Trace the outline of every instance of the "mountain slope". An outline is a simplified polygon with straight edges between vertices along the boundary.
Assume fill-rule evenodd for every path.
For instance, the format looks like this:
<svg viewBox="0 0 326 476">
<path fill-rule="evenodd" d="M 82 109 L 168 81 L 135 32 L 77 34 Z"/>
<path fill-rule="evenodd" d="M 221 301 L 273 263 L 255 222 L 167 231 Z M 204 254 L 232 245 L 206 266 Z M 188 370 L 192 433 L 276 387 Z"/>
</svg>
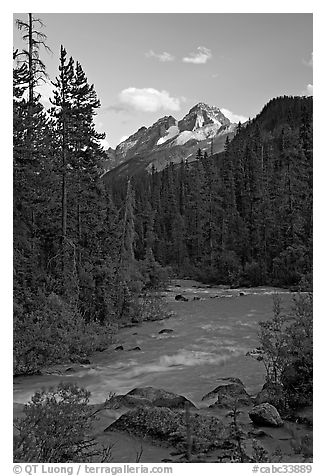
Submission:
<svg viewBox="0 0 326 476">
<path fill-rule="evenodd" d="M 118 145 L 116 149 L 107 151 L 108 158 L 107 163 L 108 172 L 114 169 L 114 175 L 132 175 L 136 173 L 154 168 L 158 171 L 164 168 L 170 163 L 179 163 L 183 160 L 193 161 L 199 148 L 205 151 L 217 153 L 223 150 L 226 136 L 233 137 L 236 127 L 217 107 L 212 107 L 202 103 L 197 103 L 179 122 L 172 116 L 166 116 L 160 119 L 148 128 L 142 127 L 134 134 Z"/>
</svg>

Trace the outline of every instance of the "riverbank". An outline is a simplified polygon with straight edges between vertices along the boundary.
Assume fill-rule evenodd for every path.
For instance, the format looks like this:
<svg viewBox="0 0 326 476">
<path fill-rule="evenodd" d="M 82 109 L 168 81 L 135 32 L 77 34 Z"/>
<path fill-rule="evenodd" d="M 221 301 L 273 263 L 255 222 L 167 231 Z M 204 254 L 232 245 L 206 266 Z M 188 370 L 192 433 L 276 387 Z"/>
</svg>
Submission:
<svg viewBox="0 0 326 476">
<path fill-rule="evenodd" d="M 89 406 L 96 414 L 92 435 L 99 446 L 111 447 L 111 462 L 140 462 L 147 463 L 170 462 L 185 462 L 189 456 L 186 443 L 186 416 L 185 399 L 176 401 L 176 397 L 161 390 L 148 388 L 135 390 L 130 398 L 113 396 L 109 402 Z M 241 446 L 246 457 L 255 461 L 256 454 L 254 449 L 256 444 L 264 454 L 267 462 L 299 463 L 312 461 L 312 408 L 301 410 L 301 422 L 304 416 L 305 424 L 292 421 L 284 421 L 280 426 L 260 425 L 254 424 L 249 415 L 254 408 L 254 400 L 238 407 L 237 427 L 241 435 Z M 216 404 L 209 407 L 197 408 L 190 403 L 189 411 L 191 444 L 190 457 L 192 462 L 230 462 L 235 455 L 237 447 L 234 440 L 234 430 L 230 416 L 230 406 Z M 145 404 L 142 395 L 150 396 L 151 394 L 160 396 L 161 400 L 154 405 L 148 399 Z M 24 415 L 22 404 L 14 404 L 14 416 L 20 418 Z"/>
<path fill-rule="evenodd" d="M 74 383 L 91 391 L 91 404 L 100 405 L 112 394 L 123 395 L 136 388 L 153 387 L 181 395 L 193 402 L 199 415 L 216 417 L 227 423 L 226 410 L 218 407 L 209 410 L 201 397 L 214 389 L 222 377 L 240 378 L 249 396 L 254 396 L 261 390 L 265 377 L 264 365 L 246 354 L 258 345 L 258 322 L 269 320 L 272 316 L 274 293 L 280 294 L 285 307 L 292 304 L 292 295 L 289 291 L 265 287 L 233 289 L 223 286 L 214 287 L 187 280 L 175 280 L 163 294 L 166 309 L 172 314 L 169 320 L 149 322 L 120 329 L 116 342 L 103 351 L 91 355 L 89 364 L 72 364 L 55 366 L 42 375 L 14 378 L 14 401 L 25 403 L 35 391 L 43 387 L 55 386 L 61 381 Z M 130 411 L 130 407 L 120 407 L 100 410 L 94 431 L 99 441 L 117 440 L 114 448 L 125 447 L 127 456 L 116 448 L 115 461 L 135 461 L 136 448 L 147 445 L 142 457 L 142 462 L 156 462 L 165 459 L 180 460 L 183 456 L 172 454 L 176 449 L 155 439 L 115 430 L 102 432 L 123 414 Z M 279 445 L 288 461 L 302 461 L 303 456 L 292 449 L 293 432 L 301 438 L 312 432 L 302 419 L 299 426 L 293 421 L 280 428 L 265 431 L 269 436 L 256 437 L 271 455 Z M 253 430 L 246 407 L 241 415 L 247 436 Z M 218 454 L 213 452 L 206 458 L 212 459 L 217 458 Z M 250 447 L 253 436 L 244 439 Z M 299 444 L 295 443 L 297 452 Z"/>
</svg>

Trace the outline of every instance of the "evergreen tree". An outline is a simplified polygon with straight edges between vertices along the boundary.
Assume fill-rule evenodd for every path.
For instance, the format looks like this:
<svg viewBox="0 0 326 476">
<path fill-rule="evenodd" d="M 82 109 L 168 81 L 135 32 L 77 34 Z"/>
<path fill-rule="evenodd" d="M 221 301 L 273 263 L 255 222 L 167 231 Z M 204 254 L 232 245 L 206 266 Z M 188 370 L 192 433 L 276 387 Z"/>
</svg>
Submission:
<svg viewBox="0 0 326 476">
<path fill-rule="evenodd" d="M 76 261 L 75 246 L 69 239 L 67 234 L 68 220 L 68 208 L 67 201 L 69 170 L 71 166 L 72 156 L 72 148 L 74 127 L 73 116 L 73 90 L 74 68 L 74 61 L 71 57 L 68 61 L 66 50 L 61 46 L 60 56 L 59 75 L 52 84 L 55 88 L 54 93 L 54 99 L 50 101 L 54 106 L 51 111 L 52 115 L 55 120 L 56 133 L 58 140 L 58 148 L 60 164 L 58 168 L 61 178 L 61 262 L 62 284 L 62 292 L 64 293 L 67 288 L 68 282 L 68 252 L 72 251 L 73 255 L 73 274 L 76 275 Z M 69 251 L 69 245 L 73 249 Z"/>
<path fill-rule="evenodd" d="M 35 92 L 35 89 L 41 81 L 45 81 L 46 76 L 46 70 L 44 62 L 41 60 L 39 52 L 42 46 L 46 51 L 50 51 L 50 49 L 45 42 L 47 38 L 45 34 L 36 29 L 37 25 L 42 28 L 44 25 L 41 19 L 33 17 L 32 13 L 29 13 L 27 22 L 20 19 L 16 19 L 16 24 L 19 30 L 23 32 L 22 38 L 27 44 L 27 48 L 20 52 L 17 52 L 16 57 L 17 63 L 26 65 L 28 76 L 28 88 L 26 136 L 28 156 L 29 160 L 33 160 L 33 156 L 35 148 L 34 139 L 34 135 L 37 129 L 37 125 L 34 120 L 35 118 L 35 108 L 37 108 L 35 101 L 38 96 Z"/>
</svg>

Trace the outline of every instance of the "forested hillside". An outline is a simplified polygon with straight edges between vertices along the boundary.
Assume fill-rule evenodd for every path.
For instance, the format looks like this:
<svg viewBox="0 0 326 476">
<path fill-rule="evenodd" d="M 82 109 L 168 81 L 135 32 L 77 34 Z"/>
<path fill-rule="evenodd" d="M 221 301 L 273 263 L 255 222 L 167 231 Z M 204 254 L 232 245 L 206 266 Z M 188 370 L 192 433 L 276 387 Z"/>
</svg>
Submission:
<svg viewBox="0 0 326 476">
<path fill-rule="evenodd" d="M 160 173 L 154 172 L 134 179 L 136 194 L 136 256 L 139 260 L 145 256 L 146 247 L 152 249 L 157 260 L 164 265 L 171 265 L 177 274 L 189 275 L 208 282 L 248 286 L 264 284 L 305 287 L 311 282 L 312 260 L 312 97 L 283 97 L 271 100 L 256 118 L 244 126 L 239 123 L 236 135 L 232 141 L 226 140 L 224 153 L 204 157 L 198 149 L 197 162 L 190 164 L 183 162 L 178 166 L 172 164 Z M 116 180 L 113 171 L 111 183 L 115 203 L 118 208 L 123 203 L 125 192 L 124 180 Z"/>
<path fill-rule="evenodd" d="M 67 359 L 81 361 L 90 353 L 98 349 L 106 348 L 116 327 L 131 320 L 141 319 L 146 313 L 147 302 L 144 298 L 144 291 L 153 285 L 150 274 L 153 269 L 160 275 L 160 268 L 150 255 L 147 261 L 136 263 L 133 252 L 134 230 L 134 197 L 131 185 L 119 211 L 114 205 L 100 178 L 98 164 L 104 153 L 99 141 L 104 136 L 95 131 L 94 116 L 100 104 L 93 86 L 88 81 L 80 63 L 67 55 L 65 48 L 61 47 L 58 74 L 53 83 L 52 107 L 45 111 L 36 88 L 46 77 L 45 67 L 40 58 L 41 47 L 46 46 L 46 37 L 42 31 L 42 21 L 29 14 L 27 22 L 19 20 L 17 24 L 27 44 L 25 51 L 14 51 L 13 92 L 13 160 L 14 188 L 13 207 L 14 247 L 14 373 L 35 372 L 47 364 Z M 161 311 L 156 306 L 151 315 Z"/>
<path fill-rule="evenodd" d="M 129 322 L 162 316 L 160 305 L 148 298 L 147 291 L 159 287 L 167 278 L 167 265 L 178 276 L 190 276 L 208 282 L 247 286 L 266 284 L 306 288 L 311 284 L 312 250 L 312 97 L 281 97 L 270 101 L 256 118 L 243 126 L 239 123 L 235 137 L 230 141 L 226 139 L 224 152 L 211 156 L 198 150 L 197 160 L 168 166 L 161 172 L 155 171 L 117 179 L 112 170 L 109 181 L 101 179 L 99 165 L 105 156 L 100 140 L 105 136 L 96 131 L 94 117 L 101 104 L 93 86 L 89 83 L 80 63 L 67 55 L 65 48 L 61 46 L 57 76 L 53 81 L 52 106 L 46 111 L 37 88 L 47 75 L 41 57 L 42 49 L 47 48 L 41 20 L 29 14 L 26 22 L 18 19 L 17 24 L 27 45 L 26 49 L 14 52 L 13 88 L 14 260 L 14 373 L 35 372 L 44 365 L 65 359 L 84 361 L 87 355 L 106 346 L 116 328 Z"/>
</svg>

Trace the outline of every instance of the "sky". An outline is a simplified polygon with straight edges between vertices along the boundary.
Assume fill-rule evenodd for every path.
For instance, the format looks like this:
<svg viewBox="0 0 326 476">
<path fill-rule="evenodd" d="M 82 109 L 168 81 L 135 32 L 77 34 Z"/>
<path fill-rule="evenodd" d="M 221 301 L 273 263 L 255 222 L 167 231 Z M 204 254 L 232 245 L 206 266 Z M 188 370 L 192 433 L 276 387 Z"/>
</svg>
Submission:
<svg viewBox="0 0 326 476">
<path fill-rule="evenodd" d="M 126 13 L 122 14 L 106 13 L 34 13 L 46 24 L 42 30 L 48 37 L 47 42 L 53 53 L 41 52 L 41 57 L 46 65 L 49 77 L 52 81 L 58 73 L 60 44 L 64 45 L 68 55 L 81 63 L 89 82 L 93 84 L 101 102 L 101 106 L 95 119 L 98 131 L 107 133 L 103 146 L 115 148 L 120 142 L 143 126 L 148 127 L 161 117 L 171 115 L 179 120 L 199 101 L 218 107 L 233 121 L 243 121 L 258 114 L 269 99 L 282 95 L 311 95 L 313 86 L 312 54 L 313 48 L 313 36 L 312 13 L 230 13 L 182 13 L 178 14 Z M 14 47 L 22 48 L 21 34 L 14 25 Z M 45 106 L 52 91 L 49 84 L 41 87 Z M 14 18 L 27 19 L 27 14 L 14 14 Z"/>
</svg>

